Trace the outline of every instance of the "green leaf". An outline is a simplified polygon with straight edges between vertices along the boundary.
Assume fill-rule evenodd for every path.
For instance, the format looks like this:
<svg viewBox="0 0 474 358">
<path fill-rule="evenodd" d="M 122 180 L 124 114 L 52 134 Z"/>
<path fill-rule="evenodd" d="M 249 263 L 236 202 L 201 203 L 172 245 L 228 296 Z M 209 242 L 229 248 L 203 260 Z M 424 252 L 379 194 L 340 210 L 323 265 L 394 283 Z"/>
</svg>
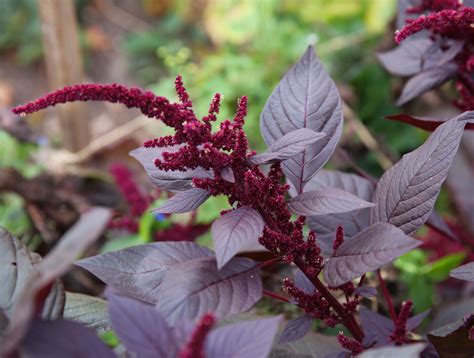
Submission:
<svg viewBox="0 0 474 358">
<path fill-rule="evenodd" d="M 215 197 L 210 197 L 197 211 L 196 223 L 201 224 L 206 224 L 210 223 L 216 219 L 220 216 L 220 212 L 225 209 L 229 209 L 229 205 L 226 196 L 219 196 Z"/>
<path fill-rule="evenodd" d="M 100 337 L 105 344 L 110 347 L 113 348 L 117 347 L 120 343 L 120 342 L 118 338 L 115 333 L 116 332 L 110 331 L 108 331 L 101 334 Z"/>
<path fill-rule="evenodd" d="M 427 264 L 427 256 L 425 252 L 421 249 L 415 249 L 411 251 L 400 257 L 394 261 L 394 266 L 398 269 L 403 273 L 407 273 L 415 275 L 421 273 L 421 269 Z"/>
<path fill-rule="evenodd" d="M 105 243 L 102 247 L 100 251 L 101 254 L 105 253 L 119 250 L 133 246 L 144 244 L 147 243 L 142 240 L 142 238 L 138 235 L 132 235 L 123 237 L 111 240 Z"/>
<path fill-rule="evenodd" d="M 425 311 L 429 309 L 433 306 L 433 299 L 435 294 L 434 289 L 434 284 L 422 276 L 413 276 L 408 285 L 409 296 L 412 300 L 414 304 L 414 309 L 415 313 L 419 313 Z"/>
<path fill-rule="evenodd" d="M 437 283 L 446 280 L 449 276 L 449 272 L 453 269 L 459 266 L 464 260 L 466 256 L 465 252 L 460 252 L 445 256 L 438 260 L 425 266 L 420 271 L 428 277 L 428 278 Z"/>
</svg>

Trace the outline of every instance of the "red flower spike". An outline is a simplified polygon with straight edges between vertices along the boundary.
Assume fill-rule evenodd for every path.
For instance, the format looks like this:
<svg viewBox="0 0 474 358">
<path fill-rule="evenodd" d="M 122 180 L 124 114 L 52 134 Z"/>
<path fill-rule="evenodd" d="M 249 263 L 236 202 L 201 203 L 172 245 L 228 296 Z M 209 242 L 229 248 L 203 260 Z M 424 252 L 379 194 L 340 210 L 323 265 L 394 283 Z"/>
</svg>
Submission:
<svg viewBox="0 0 474 358">
<path fill-rule="evenodd" d="M 202 317 L 195 327 L 193 332 L 189 341 L 181 351 L 179 354 L 179 358 L 205 358 L 204 346 L 205 340 L 210 331 L 215 323 L 215 318 L 212 314 L 208 313 Z"/>
<path fill-rule="evenodd" d="M 344 230 L 342 226 L 338 226 L 336 231 L 336 235 L 333 245 L 334 252 L 335 251 L 341 246 L 344 241 Z"/>
<path fill-rule="evenodd" d="M 398 345 L 400 345 L 407 342 L 406 334 L 407 332 L 407 322 L 413 307 L 413 301 L 409 300 L 402 303 L 402 306 L 396 321 L 395 324 L 395 329 L 390 338 L 393 341 Z"/>
<path fill-rule="evenodd" d="M 423 15 L 412 21 L 400 30 L 396 32 L 395 39 L 397 43 L 399 43 L 408 37 L 423 30 L 430 30 L 434 33 L 454 38 L 469 36 L 474 36 L 474 27 L 472 26 L 474 22 L 474 8 L 463 7 L 457 10 L 452 10 L 450 9 L 432 13 L 428 15 Z"/>
<path fill-rule="evenodd" d="M 337 336 L 337 339 L 339 343 L 340 343 L 342 347 L 350 351 L 354 356 L 359 354 L 364 350 L 362 345 L 361 343 L 357 341 L 344 336 L 343 332 L 339 332 Z"/>
</svg>

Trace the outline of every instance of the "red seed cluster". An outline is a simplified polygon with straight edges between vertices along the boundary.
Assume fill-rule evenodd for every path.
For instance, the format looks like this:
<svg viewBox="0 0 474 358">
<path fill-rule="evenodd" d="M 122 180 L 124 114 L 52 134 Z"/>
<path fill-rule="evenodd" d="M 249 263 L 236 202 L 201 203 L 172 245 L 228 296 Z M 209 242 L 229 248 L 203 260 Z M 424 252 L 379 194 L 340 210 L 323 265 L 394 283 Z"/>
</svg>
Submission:
<svg viewBox="0 0 474 358">
<path fill-rule="evenodd" d="M 402 303 L 402 306 L 396 321 L 395 324 L 395 331 L 391 334 L 390 339 L 398 345 L 401 345 L 408 342 L 406 335 L 407 333 L 407 322 L 413 307 L 413 301 L 409 300 Z"/>
<path fill-rule="evenodd" d="M 289 186 L 283 183 L 283 173 L 279 164 L 273 164 L 266 175 L 258 166 L 250 164 L 247 158 L 256 153 L 250 150 L 248 140 L 243 128 L 247 111 L 248 100 L 243 96 L 238 103 L 236 114 L 233 119 L 223 121 L 217 131 L 212 132 L 212 122 L 216 121 L 221 99 L 219 93 L 214 96 L 207 115 L 201 119 L 197 118 L 192 109 L 192 103 L 184 87 L 181 76 L 174 81 L 180 103 L 171 103 L 166 99 L 138 89 L 129 89 L 120 85 L 81 85 L 64 88 L 27 105 L 15 108 L 14 113 L 30 113 L 60 103 L 75 101 L 100 100 L 124 104 L 128 107 L 139 108 L 145 116 L 161 120 L 175 130 L 174 134 L 151 140 L 145 143 L 145 147 L 162 147 L 176 146 L 173 151 L 164 151 L 162 157 L 153 161 L 156 167 L 162 170 L 178 170 L 183 171 L 199 167 L 212 171 L 214 177 L 204 179 L 194 178 L 192 183 L 195 187 L 207 190 L 213 195 L 226 195 L 232 207 L 249 206 L 259 212 L 265 222 L 265 229 L 259 240 L 261 244 L 274 254 L 287 261 L 296 263 L 309 279 L 321 285 L 313 295 L 306 295 L 286 279 L 284 285 L 306 311 L 315 317 L 324 320 L 327 325 L 332 326 L 343 321 L 357 336 L 360 341 L 363 335 L 352 315 L 359 301 L 348 299 L 342 306 L 317 278 L 323 267 L 323 258 L 314 232 L 310 232 L 305 239 L 303 232 L 305 217 L 299 217 L 294 221 L 286 203 Z M 199 351 L 198 341 L 202 343 L 207 320 L 202 322 L 202 335 L 196 334 L 196 338 L 181 357 L 187 357 Z M 231 170 L 235 179 L 231 183 L 221 176 L 223 169 Z M 343 286 L 342 290 L 349 298 L 354 292 L 353 286 Z M 343 230 L 339 229 L 336 241 L 339 245 L 343 240 Z"/>
<path fill-rule="evenodd" d="M 324 321 L 327 326 L 333 327 L 340 322 L 340 318 L 333 311 L 328 301 L 317 291 L 315 291 L 311 294 L 306 293 L 297 287 L 290 279 L 286 278 L 283 282 L 283 287 L 294 299 L 303 310 L 314 318 Z"/>
<path fill-rule="evenodd" d="M 139 216 L 143 214 L 151 202 L 151 198 L 148 197 L 142 194 L 137 184 L 133 178 L 131 171 L 123 164 L 114 164 L 109 170 L 113 177 L 115 182 L 121 193 L 126 200 L 132 216 Z"/>
<path fill-rule="evenodd" d="M 355 356 L 361 353 L 364 349 L 361 343 L 353 339 L 347 337 L 342 333 L 344 332 L 339 332 L 337 336 L 337 339 L 341 346 L 346 349 L 350 351 L 353 356 Z"/>
<path fill-rule="evenodd" d="M 474 29 L 472 25 L 474 22 L 474 9 L 469 7 L 462 7 L 454 11 L 450 9 L 431 13 L 427 15 L 423 15 L 409 22 L 406 26 L 396 33 L 395 40 L 399 43 L 408 37 L 423 30 L 429 30 L 436 34 L 437 34 L 457 39 L 468 38 L 474 34 Z"/>
<path fill-rule="evenodd" d="M 428 11 L 427 15 L 422 14 L 417 19 L 408 19 L 406 25 L 400 30 L 396 32 L 395 37 L 396 42 L 399 43 L 405 39 L 423 30 L 427 30 L 431 32 L 433 37 L 441 37 L 456 40 L 463 41 L 464 45 L 461 51 L 456 56 L 454 60 L 458 67 L 457 71 L 456 88 L 461 97 L 453 103 L 463 111 L 474 110 L 474 82 L 473 78 L 474 64 L 474 8 L 463 6 L 461 2 L 456 0 L 424 0 L 420 6 L 407 9 L 407 13 L 421 13 Z"/>
<path fill-rule="evenodd" d="M 190 340 L 180 352 L 179 354 L 179 358 L 205 358 L 204 346 L 206 338 L 211 330 L 215 323 L 215 317 L 210 313 L 203 316 L 199 321 L 193 331 Z"/>
</svg>

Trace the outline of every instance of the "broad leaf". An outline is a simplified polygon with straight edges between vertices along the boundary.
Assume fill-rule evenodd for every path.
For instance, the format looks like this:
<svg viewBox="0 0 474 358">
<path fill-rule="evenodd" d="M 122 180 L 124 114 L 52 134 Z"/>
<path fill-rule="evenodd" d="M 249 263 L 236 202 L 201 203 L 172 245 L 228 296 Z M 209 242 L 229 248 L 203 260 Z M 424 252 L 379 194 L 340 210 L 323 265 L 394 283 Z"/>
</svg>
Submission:
<svg viewBox="0 0 474 358">
<path fill-rule="evenodd" d="M 255 247 L 258 239 L 262 234 L 265 224 L 260 214 L 255 210 L 249 207 L 244 206 L 227 213 L 215 221 L 212 225 L 211 231 L 214 242 L 218 267 L 220 269 L 237 253 L 246 249 L 250 249 Z"/>
<path fill-rule="evenodd" d="M 366 201 L 350 193 L 343 190 L 332 188 L 324 188 L 326 189 L 316 190 L 305 192 L 292 199 L 288 203 L 288 208 L 293 212 L 299 215 L 309 216 L 342 213 L 358 210 L 374 206 L 375 204 Z"/>
<path fill-rule="evenodd" d="M 377 347 L 385 345 L 389 342 L 389 338 L 395 328 L 393 322 L 389 319 L 366 308 L 361 308 L 359 314 L 361 325 L 365 334 L 364 341 L 364 346 L 369 346 L 373 343 L 375 343 L 375 347 Z"/>
<path fill-rule="evenodd" d="M 89 271 L 115 290 L 118 293 L 132 297 L 150 303 L 156 303 L 158 293 L 158 289 L 168 268 L 174 265 L 185 261 L 212 256 L 212 252 L 208 249 L 189 242 L 161 242 L 137 246 L 87 258 L 75 263 L 79 266 Z"/>
<path fill-rule="evenodd" d="M 40 256 L 34 253 L 31 253 L 21 241 L 14 237 L 6 230 L 0 227 L 0 280 L 2 287 L 0 291 L 0 308 L 4 310 L 8 317 L 10 316 L 13 305 L 17 300 L 19 296 L 29 282 L 29 278 L 37 271 L 34 265 L 40 261 Z"/>
<path fill-rule="evenodd" d="M 459 241 L 459 239 L 456 235 L 447 224 L 443 218 L 435 211 L 433 210 L 427 220 L 425 224 L 432 229 L 445 236 L 445 237 L 449 238 L 454 241 Z M 452 171 L 453 167 L 451 167 Z"/>
<path fill-rule="evenodd" d="M 231 167 L 225 167 L 221 170 L 220 174 L 223 179 L 231 183 L 235 183 L 235 177 L 233 171 Z"/>
<path fill-rule="evenodd" d="M 77 293 L 67 292 L 66 295 L 66 301 L 64 309 L 64 319 L 80 323 L 85 326 L 94 329 L 100 334 L 110 330 L 110 323 L 107 311 L 107 303 L 102 299 L 95 297 Z"/>
<path fill-rule="evenodd" d="M 214 257 L 207 257 L 171 266 L 166 274 L 156 298 L 158 309 L 169 322 L 173 324 L 182 319 L 194 319 L 208 312 L 212 312 L 218 317 L 223 317 L 247 311 L 262 297 L 262 286 L 258 267 L 253 260 L 242 258 L 234 258 L 219 271 Z"/>
<path fill-rule="evenodd" d="M 43 309 L 41 317 L 43 319 L 58 319 L 62 317 L 65 304 L 65 294 L 64 287 L 60 280 L 56 280 L 51 289 L 43 305 Z"/>
<path fill-rule="evenodd" d="M 345 213 L 324 215 L 308 217 L 307 222 L 311 229 L 317 233 L 319 242 L 324 253 L 328 253 L 332 252 L 332 245 L 338 225 L 344 228 L 345 237 L 348 239 L 369 226 L 369 218 L 370 208 Z M 308 183 L 305 190 L 317 190 L 327 188 L 332 188 L 341 189 L 354 195 L 371 203 L 375 187 L 370 181 L 360 176 L 353 174 L 349 174 L 333 170 L 320 170 Z"/>
<path fill-rule="evenodd" d="M 423 145 L 406 155 L 383 175 L 377 185 L 375 195 L 376 206 L 371 211 L 371 222 L 388 222 L 400 228 L 409 235 L 414 233 L 429 217 L 441 187 L 447 175 L 449 168 L 458 148 L 465 122 L 464 121 L 473 116 L 474 112 L 466 112 L 452 119 L 437 128 Z"/>
<path fill-rule="evenodd" d="M 15 301 L 12 312 L 11 320 L 6 335 L 5 344 L 1 353 L 8 355 L 14 351 L 26 332 L 36 309 L 43 303 L 44 292 L 48 292 L 49 288 L 54 284 L 54 280 L 64 274 L 77 256 L 83 252 L 92 242 L 98 238 L 107 225 L 111 217 L 111 210 L 106 208 L 95 207 L 82 214 L 80 218 L 62 237 L 53 249 L 48 254 L 44 259 L 36 264 L 37 271 L 31 274 Z"/>
<path fill-rule="evenodd" d="M 144 168 L 153 184 L 162 189 L 174 192 L 192 189 L 192 178 L 212 178 L 211 172 L 203 169 L 204 168 L 197 168 L 192 170 L 180 171 L 165 171 L 157 168 L 154 163 L 155 158 L 161 159 L 164 152 L 175 152 L 179 147 L 175 146 L 174 147 L 162 148 L 149 148 L 141 147 L 130 152 L 130 155 L 139 161 Z"/>
<path fill-rule="evenodd" d="M 474 282 L 474 262 L 469 262 L 471 263 L 466 264 L 455 269 L 450 272 L 450 276 L 458 279 L 463 280 Z"/>
<path fill-rule="evenodd" d="M 341 351 L 341 347 L 335 336 L 331 336 L 310 332 L 303 337 L 302 339 L 284 344 L 279 344 L 275 346 L 269 358 L 311 358 L 313 357 L 322 358 L 335 353 Z"/>
<path fill-rule="evenodd" d="M 415 343 L 410 345 L 388 347 L 374 348 L 369 349 L 361 353 L 358 357 L 363 358 L 378 358 L 382 357 L 387 358 L 396 358 L 400 357 L 407 358 L 419 358 L 421 352 L 426 348 L 426 343 Z"/>
<path fill-rule="evenodd" d="M 115 356 L 111 350 L 95 335 L 94 331 L 77 323 L 64 320 L 45 321 L 36 320 L 33 321 L 29 331 L 22 342 L 21 347 L 21 352 L 27 356 L 51 358 L 58 357 L 102 357 L 106 358 Z"/>
<path fill-rule="evenodd" d="M 41 273 L 41 282 L 45 283 L 50 282 L 64 273 L 79 255 L 93 242 L 98 239 L 107 226 L 112 215 L 112 211 L 109 208 L 95 207 L 81 215 L 80 219 L 62 236 L 59 242 L 39 264 L 38 268 Z"/>
<path fill-rule="evenodd" d="M 407 123 L 413 126 L 429 131 L 433 131 L 442 124 L 446 122 L 446 120 L 440 119 L 436 119 L 421 117 L 415 117 L 405 114 L 398 114 L 394 115 L 390 115 L 383 118 L 387 119 Z M 464 129 L 474 130 L 474 123 L 467 123 Z"/>
<path fill-rule="evenodd" d="M 408 319 L 406 327 L 407 329 L 407 331 L 412 331 L 416 329 L 423 321 L 429 314 L 431 311 L 432 310 L 428 310 L 426 311 L 421 313 Z"/>
<path fill-rule="evenodd" d="M 268 100 L 261 114 L 260 121 L 261 132 L 266 144 L 270 146 L 286 134 L 301 128 L 307 128 L 317 132 L 322 132 L 326 134 L 325 138 L 313 144 L 302 152 L 290 158 L 283 162 L 283 169 L 287 177 L 295 187 L 297 192 L 301 193 L 305 185 L 311 178 L 327 161 L 333 152 L 342 132 L 342 104 L 340 96 L 335 85 L 316 56 L 313 48 L 311 45 L 297 64 L 285 75 Z"/>
<path fill-rule="evenodd" d="M 454 76 L 457 70 L 457 64 L 453 63 L 446 63 L 446 64 L 423 71 L 408 80 L 403 89 L 401 95 L 397 101 L 397 105 L 400 106 L 408 102 L 418 96 L 442 84 Z"/>
<path fill-rule="evenodd" d="M 255 155 L 249 158 L 249 162 L 252 164 L 266 164 L 274 162 L 278 162 L 290 158 L 295 155 L 300 153 L 310 146 L 326 136 L 326 134 L 316 132 L 306 128 L 301 128 L 286 134 L 271 144 L 265 153 Z"/>
<path fill-rule="evenodd" d="M 193 188 L 185 191 L 179 192 L 166 202 L 156 209 L 151 211 L 155 214 L 160 214 L 183 213 L 195 210 L 207 200 L 210 196 L 210 192 L 206 190 L 198 188 Z"/>
<path fill-rule="evenodd" d="M 434 330 L 427 335 L 428 340 L 434 345 L 438 353 L 442 357 L 472 357 L 472 353 L 474 352 L 474 340 L 469 338 L 470 331 L 473 326 L 474 317 L 472 315 L 465 320 L 454 322 Z"/>
<path fill-rule="evenodd" d="M 359 295 L 362 297 L 368 298 L 375 297 L 377 294 L 377 289 L 373 287 L 366 285 L 364 285 L 360 287 L 357 287 L 355 291 L 357 295 Z"/>
<path fill-rule="evenodd" d="M 298 269 L 295 274 L 294 277 L 294 281 L 296 286 L 301 290 L 308 294 L 313 294 L 315 290 L 314 286 L 304 273 L 300 270 Z"/>
<path fill-rule="evenodd" d="M 205 352 L 207 358 L 238 357 L 266 357 L 270 352 L 278 327 L 281 317 L 278 316 L 269 318 L 247 321 L 226 325 L 216 329 L 211 332 L 205 342 Z"/>
<path fill-rule="evenodd" d="M 281 334 L 278 342 L 281 344 L 292 342 L 300 339 L 304 337 L 310 330 L 313 322 L 313 318 L 308 315 L 304 315 L 300 317 L 292 320 L 288 322 Z"/>
<path fill-rule="evenodd" d="M 418 37 L 405 40 L 398 46 L 392 50 L 378 54 L 378 58 L 386 69 L 393 74 L 403 76 L 409 76 L 414 75 L 419 72 L 443 65 L 453 59 L 463 47 L 463 42 L 459 41 L 452 42 L 440 41 L 434 41 L 428 37 Z"/>
<path fill-rule="evenodd" d="M 324 268 L 324 276 L 326 281 L 330 286 L 335 287 L 339 286 L 370 271 L 375 270 L 388 263 L 398 257 L 420 245 L 422 242 L 411 238 L 403 233 L 403 231 L 390 224 L 384 223 L 376 223 L 353 237 L 345 241 L 334 253 L 329 259 Z"/>
<path fill-rule="evenodd" d="M 178 350 L 173 331 L 168 325 L 165 320 L 159 313 L 154 306 L 132 299 L 115 295 L 109 295 L 109 313 L 114 330 L 122 343 L 126 346 L 127 350 L 135 354 L 139 357 L 160 358 L 175 357 Z"/>
</svg>

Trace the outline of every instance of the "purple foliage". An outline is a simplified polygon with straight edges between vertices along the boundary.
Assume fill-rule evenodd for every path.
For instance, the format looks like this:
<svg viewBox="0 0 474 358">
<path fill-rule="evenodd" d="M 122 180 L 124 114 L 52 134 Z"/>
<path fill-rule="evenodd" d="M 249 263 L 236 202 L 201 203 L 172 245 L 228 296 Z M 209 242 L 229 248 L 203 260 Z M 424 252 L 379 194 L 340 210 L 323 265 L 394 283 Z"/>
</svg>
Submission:
<svg viewBox="0 0 474 358">
<path fill-rule="evenodd" d="M 216 132 L 212 123 L 217 120 L 221 96 L 216 94 L 205 117 L 198 119 L 180 77 L 176 78 L 177 104 L 142 90 L 116 85 L 79 85 L 65 88 L 14 110 L 19 113 L 30 113 L 49 106 L 77 100 L 103 100 L 140 109 L 147 117 L 159 119 L 174 130 L 174 134 L 151 140 L 130 154 L 143 165 L 153 184 L 176 194 L 153 212 L 162 214 L 192 212 L 211 196 L 225 195 L 232 207 L 212 224 L 212 233 L 216 253 L 190 242 L 163 242 L 137 246 L 80 260 L 77 264 L 105 282 L 115 294 L 109 295 L 109 316 L 115 332 L 129 352 L 141 357 L 265 357 L 270 353 L 280 319 L 276 317 L 243 322 L 216 327 L 216 320 L 248 311 L 260 300 L 263 291 L 259 268 L 278 262 L 293 263 L 297 268 L 294 282 L 288 278 L 283 279 L 283 288 L 291 298 L 267 291 L 271 296 L 297 305 L 305 314 L 288 323 L 280 337 L 280 342 L 290 342 L 306 336 L 316 318 L 331 326 L 343 324 L 352 337 L 339 332 L 337 340 L 344 349 L 339 355 L 374 355 L 373 347 L 389 344 L 407 345 L 402 347 L 383 347 L 388 353 L 418 354 L 425 344 L 411 344 L 406 334 L 419 325 L 427 313 L 410 318 L 412 301 L 405 301 L 391 320 L 365 309 L 360 310 L 360 324 L 356 317 L 361 298 L 375 296 L 377 289 L 363 285 L 366 273 L 376 270 L 421 244 L 410 236 L 428 219 L 459 144 L 466 122 L 472 121 L 473 112 L 468 112 L 437 125 L 428 140 L 416 150 L 407 154 L 381 177 L 375 188 L 371 182 L 359 176 L 321 169 L 333 153 L 342 132 L 342 101 L 335 85 L 310 46 L 298 63 L 285 75 L 268 100 L 261 114 L 261 132 L 269 149 L 259 155 L 251 150 L 243 128 L 247 111 L 247 97 L 240 98 L 234 119 L 223 121 Z M 452 62 L 460 50 L 461 42 L 451 41 L 447 50 L 440 51 L 439 43 L 420 37 L 381 57 L 386 67 L 401 75 L 415 75 L 407 84 L 401 99 L 403 103 L 454 75 L 455 66 Z M 15 287 L 30 282 L 17 279 L 27 275 L 36 257 L 15 241 L 13 252 L 18 262 L 25 263 L 21 269 L 2 269 L 0 278 L 6 277 L 7 288 L 0 295 L 2 325 L 10 329 L 9 301 L 17 301 Z M 79 245 L 66 238 L 65 243 L 73 243 L 71 253 L 60 243 L 61 255 L 49 255 L 40 266 L 50 285 L 72 258 L 97 236 L 110 213 L 96 209 L 99 224 L 82 228 L 90 238 Z M 27 315 L 15 314 L 12 320 L 34 342 L 47 338 L 66 321 L 35 323 L 28 329 L 36 305 L 30 297 Z M 255 247 L 259 242 L 274 258 L 261 263 L 234 255 Z M 75 349 L 105 349 L 89 331 L 76 333 L 84 339 L 84 345 Z M 469 265 L 452 272 L 453 277 L 472 279 Z M 36 324 L 47 326 L 42 335 L 33 336 Z M 0 251 L 1 262 L 12 260 L 10 251 Z M 13 247 L 10 239 L 0 231 L 1 244 Z M 71 326 L 63 341 L 79 329 Z M 268 172 L 259 166 L 272 164 Z M 400 59 L 406 59 L 405 67 L 400 67 Z M 358 286 L 351 281 L 361 276 Z M 21 340 L 23 334 L 15 334 L 16 340 Z M 284 184 L 284 174 L 290 185 Z"/>
</svg>

